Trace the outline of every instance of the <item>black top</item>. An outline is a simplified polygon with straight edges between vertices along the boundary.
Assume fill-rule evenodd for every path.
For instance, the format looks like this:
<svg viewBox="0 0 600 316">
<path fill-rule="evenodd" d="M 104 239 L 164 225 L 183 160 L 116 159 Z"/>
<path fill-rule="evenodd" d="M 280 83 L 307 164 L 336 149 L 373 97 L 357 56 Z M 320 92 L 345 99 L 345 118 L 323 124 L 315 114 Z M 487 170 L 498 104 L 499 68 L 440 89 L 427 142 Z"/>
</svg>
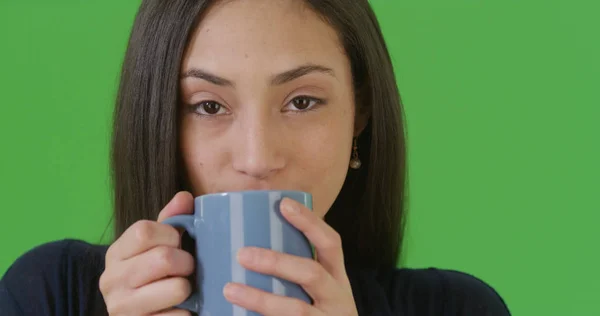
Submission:
<svg viewBox="0 0 600 316">
<path fill-rule="evenodd" d="M 0 316 L 25 315 L 87 316 L 94 315 L 106 315 L 106 307 L 98 286 L 100 276 L 104 268 L 104 257 L 108 246 L 91 245 L 77 240 L 63 240 L 36 247 L 19 258 L 9 269 L 0 282 Z M 374 271 L 358 271 L 349 269 L 348 274 L 360 316 L 456 316 L 461 315 L 504 316 L 510 314 L 503 300 L 492 288 L 473 276 L 454 271 L 434 269 L 399 269 L 382 273 Z"/>
</svg>

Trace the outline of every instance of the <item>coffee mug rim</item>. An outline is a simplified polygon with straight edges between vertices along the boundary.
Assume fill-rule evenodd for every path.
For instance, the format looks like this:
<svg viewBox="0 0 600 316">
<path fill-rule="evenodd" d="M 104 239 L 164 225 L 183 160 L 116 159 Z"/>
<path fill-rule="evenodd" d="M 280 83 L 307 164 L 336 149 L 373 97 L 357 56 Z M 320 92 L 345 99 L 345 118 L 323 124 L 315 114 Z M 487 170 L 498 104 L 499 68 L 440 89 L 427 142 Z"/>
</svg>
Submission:
<svg viewBox="0 0 600 316">
<path fill-rule="evenodd" d="M 268 190 L 245 190 L 227 191 L 211 193 L 200 195 L 195 197 L 194 200 L 199 200 L 204 198 L 217 197 L 221 197 L 228 196 L 232 194 L 258 194 L 271 193 L 276 192 L 284 194 L 306 194 L 311 196 L 311 193 L 305 191 L 297 190 L 284 190 L 270 189 Z"/>
</svg>

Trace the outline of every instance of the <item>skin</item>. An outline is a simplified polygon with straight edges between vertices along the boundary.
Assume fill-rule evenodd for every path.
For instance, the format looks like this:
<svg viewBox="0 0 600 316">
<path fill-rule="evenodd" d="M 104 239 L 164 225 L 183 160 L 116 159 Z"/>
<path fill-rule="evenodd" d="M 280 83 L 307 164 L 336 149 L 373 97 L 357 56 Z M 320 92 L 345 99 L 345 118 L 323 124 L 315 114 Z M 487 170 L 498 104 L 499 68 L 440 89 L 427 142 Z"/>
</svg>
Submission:
<svg viewBox="0 0 600 316">
<path fill-rule="evenodd" d="M 314 200 L 313 211 L 290 199 L 284 199 L 281 204 L 283 216 L 304 234 L 315 247 L 318 261 L 288 255 L 265 249 L 243 248 L 238 254 L 239 263 L 247 269 L 282 278 L 301 285 L 314 300 L 313 306 L 295 299 L 270 294 L 241 284 L 227 284 L 223 290 L 224 297 L 232 303 L 264 315 L 358 315 L 344 266 L 340 235 L 322 220 L 340 191 L 347 173 L 353 137 L 359 134 L 367 118 L 355 116 L 355 112 L 350 65 L 334 30 L 300 1 L 286 0 L 255 0 L 250 1 L 228 1 L 216 4 L 207 12 L 191 38 L 181 66 L 181 99 L 183 104 L 180 145 L 192 192 L 179 192 L 162 210 L 157 221 L 140 221 L 131 226 L 109 249 L 106 258 L 106 269 L 100 279 L 100 287 L 110 315 L 190 315 L 187 311 L 171 309 L 190 295 L 190 285 L 186 278 L 194 270 L 194 261 L 190 254 L 180 249 L 180 234 L 170 226 L 161 223 L 166 217 L 193 213 L 193 196 L 226 191 L 264 189 L 300 190 L 310 192 Z"/>
<path fill-rule="evenodd" d="M 232 85 L 218 85 L 190 75 L 181 81 L 183 103 L 186 109 L 181 128 L 181 147 L 194 195 L 235 190 L 264 189 L 288 189 L 308 191 L 314 195 L 314 212 L 322 217 L 332 205 L 341 188 L 347 173 L 354 133 L 354 102 L 349 62 L 340 45 L 335 31 L 299 1 L 226 1 L 210 9 L 192 37 L 181 68 L 184 75 L 198 69 L 230 81 Z M 281 74 L 308 65 L 318 65 L 331 71 L 313 71 L 290 82 L 273 84 L 271 80 Z M 207 109 L 215 110 L 214 106 L 219 107 L 217 115 L 208 115 Z M 300 111 L 296 103 L 310 108 Z M 322 104 L 310 99 L 325 100 Z"/>
</svg>

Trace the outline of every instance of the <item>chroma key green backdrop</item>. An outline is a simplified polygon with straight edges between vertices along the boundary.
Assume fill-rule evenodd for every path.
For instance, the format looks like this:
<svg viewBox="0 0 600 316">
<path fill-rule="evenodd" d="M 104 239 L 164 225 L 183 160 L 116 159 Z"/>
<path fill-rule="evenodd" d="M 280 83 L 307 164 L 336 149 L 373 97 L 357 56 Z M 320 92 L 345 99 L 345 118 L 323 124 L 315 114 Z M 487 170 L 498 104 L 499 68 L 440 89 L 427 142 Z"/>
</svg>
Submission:
<svg viewBox="0 0 600 316">
<path fill-rule="evenodd" d="M 550 1 L 400 0 L 372 0 L 392 53 L 400 89 L 405 105 L 409 131 L 410 217 L 404 266 L 453 268 L 471 273 L 491 284 L 504 297 L 514 315 L 600 315 L 600 230 L 600 51 L 600 4 L 591 0 Z M 0 275 L 24 252 L 37 245 L 60 238 L 76 238 L 99 243 L 110 219 L 110 190 L 108 176 L 108 150 L 111 116 L 120 64 L 139 0 L 89 0 L 31 1 L 0 0 L 0 198 Z"/>
</svg>

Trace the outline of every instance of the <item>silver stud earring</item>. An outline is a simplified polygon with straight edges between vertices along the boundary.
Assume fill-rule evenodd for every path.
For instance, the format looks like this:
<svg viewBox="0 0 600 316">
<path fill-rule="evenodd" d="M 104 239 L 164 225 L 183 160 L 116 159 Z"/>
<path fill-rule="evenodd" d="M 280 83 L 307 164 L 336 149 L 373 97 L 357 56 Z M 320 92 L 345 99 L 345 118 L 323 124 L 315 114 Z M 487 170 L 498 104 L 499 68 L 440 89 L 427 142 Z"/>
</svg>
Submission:
<svg viewBox="0 0 600 316">
<path fill-rule="evenodd" d="M 353 145 L 352 159 L 350 161 L 350 168 L 355 169 L 355 170 L 360 168 L 362 163 L 361 164 L 361 160 L 359 158 L 358 153 L 357 138 L 354 138 Z"/>
</svg>

